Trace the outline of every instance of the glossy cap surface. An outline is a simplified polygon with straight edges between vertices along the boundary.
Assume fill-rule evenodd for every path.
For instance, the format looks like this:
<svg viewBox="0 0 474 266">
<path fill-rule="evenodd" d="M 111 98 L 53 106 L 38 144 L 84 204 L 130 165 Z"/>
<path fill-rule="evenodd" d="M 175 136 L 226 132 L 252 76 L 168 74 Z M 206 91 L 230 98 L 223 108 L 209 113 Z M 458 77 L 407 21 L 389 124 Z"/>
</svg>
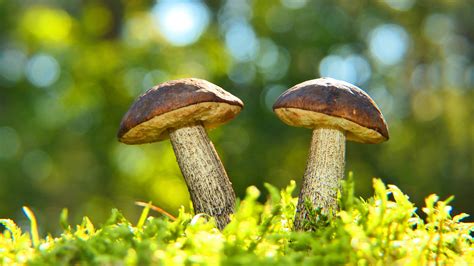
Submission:
<svg viewBox="0 0 474 266">
<path fill-rule="evenodd" d="M 384 118 L 381 112 L 369 95 L 359 88 L 349 83 L 329 78 L 319 78 L 298 84 L 289 89 L 279 96 L 273 107 L 273 109 L 279 118 L 288 125 L 311 128 L 326 127 L 337 128 L 344 131 L 348 140 L 364 143 L 379 143 L 388 140 L 389 136 L 388 129 Z"/>
<path fill-rule="evenodd" d="M 152 88 L 137 98 L 123 118 L 121 122 L 118 134 L 119 141 L 128 144 L 135 144 L 148 143 L 163 140 L 168 138 L 168 129 L 173 128 L 179 128 L 190 124 L 201 123 L 207 128 L 214 128 L 234 118 L 240 111 L 243 107 L 242 101 L 228 92 L 214 84 L 201 79 L 189 78 L 162 83 Z"/>
</svg>

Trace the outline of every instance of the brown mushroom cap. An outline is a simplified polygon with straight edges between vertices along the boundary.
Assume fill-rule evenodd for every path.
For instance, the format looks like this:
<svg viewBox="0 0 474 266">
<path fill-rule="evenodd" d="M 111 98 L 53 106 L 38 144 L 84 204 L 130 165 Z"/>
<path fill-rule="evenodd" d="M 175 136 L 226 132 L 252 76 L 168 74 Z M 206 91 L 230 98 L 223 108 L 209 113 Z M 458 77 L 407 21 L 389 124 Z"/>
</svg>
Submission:
<svg viewBox="0 0 474 266">
<path fill-rule="evenodd" d="M 331 127 L 340 129 L 344 131 L 348 140 L 364 143 L 379 143 L 388 140 L 389 136 L 386 123 L 381 112 L 369 95 L 359 88 L 349 83 L 329 78 L 320 78 L 301 83 L 294 86 L 280 95 L 273 107 L 273 109 L 279 118 L 289 125 L 300 127 L 314 128 L 321 127 Z"/>
<path fill-rule="evenodd" d="M 206 128 L 213 128 L 230 120 L 236 116 L 242 108 L 243 104 L 241 100 L 216 85 L 204 80 L 192 78 L 188 78 L 162 83 L 152 88 L 137 98 L 123 118 L 121 122 L 118 134 L 119 141 L 128 144 L 136 144 L 147 143 L 164 140 L 168 138 L 168 129 L 173 128 L 179 128 L 188 125 L 201 122 Z"/>
</svg>

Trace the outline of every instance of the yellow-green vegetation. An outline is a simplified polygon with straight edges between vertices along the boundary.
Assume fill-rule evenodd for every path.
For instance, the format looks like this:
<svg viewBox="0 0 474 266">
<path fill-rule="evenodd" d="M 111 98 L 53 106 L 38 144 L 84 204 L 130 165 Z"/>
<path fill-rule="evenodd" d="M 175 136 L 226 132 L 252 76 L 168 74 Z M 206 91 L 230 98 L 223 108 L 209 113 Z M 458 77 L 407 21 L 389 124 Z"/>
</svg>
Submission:
<svg viewBox="0 0 474 266">
<path fill-rule="evenodd" d="M 76 265 L 217 265 L 297 265 L 344 265 L 468 265 L 474 261 L 474 241 L 471 235 L 474 230 L 474 224 L 460 222 L 467 214 L 451 216 L 449 203 L 453 198 L 442 201 L 435 195 L 428 196 L 422 211 L 426 217 L 422 218 L 416 214 L 416 208 L 395 185 L 385 185 L 381 180 L 373 179 L 374 196 L 366 200 L 353 197 L 353 181 L 346 182 L 339 198 L 341 209 L 335 217 L 324 217 L 314 210 L 314 219 L 307 223 L 308 232 L 292 232 L 292 225 L 296 201 L 292 194 L 295 187 L 294 182 L 281 191 L 267 183 L 269 197 L 265 204 L 257 202 L 260 192 L 254 187 L 249 187 L 245 197 L 239 204 L 231 223 L 221 232 L 216 228 L 214 221 L 202 214 L 193 216 L 182 209 L 176 219 L 149 216 L 150 205 L 146 206 L 137 224 L 129 221 L 114 209 L 109 220 L 97 229 L 86 216 L 80 225 L 70 226 L 67 222 L 67 210 L 61 214 L 60 223 L 65 231 L 58 237 L 49 236 L 38 240 L 34 216 L 28 208 L 23 209 L 31 221 L 31 232 L 23 232 L 12 220 L 4 219 L 0 221 L 6 229 L 0 236 L 0 265 Z"/>
</svg>

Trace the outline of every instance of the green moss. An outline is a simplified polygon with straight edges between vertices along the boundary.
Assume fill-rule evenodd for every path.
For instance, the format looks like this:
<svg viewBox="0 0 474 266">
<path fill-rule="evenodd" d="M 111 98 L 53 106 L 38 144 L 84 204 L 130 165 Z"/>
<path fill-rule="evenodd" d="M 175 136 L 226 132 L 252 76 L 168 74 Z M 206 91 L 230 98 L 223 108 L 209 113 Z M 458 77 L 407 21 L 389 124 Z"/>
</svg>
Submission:
<svg viewBox="0 0 474 266">
<path fill-rule="evenodd" d="M 374 196 L 366 200 L 354 198 L 352 181 L 345 183 L 339 200 L 341 209 L 335 217 L 324 217 L 315 209 L 313 218 L 306 224 L 308 232 L 291 232 L 296 200 L 291 194 L 295 188 L 294 182 L 281 191 L 266 183 L 270 195 L 264 205 L 256 201 L 260 193 L 255 187 L 249 187 L 245 198 L 240 202 L 231 223 L 221 232 L 215 228 L 214 222 L 205 215 L 191 215 L 182 209 L 176 220 L 148 216 L 149 206 L 145 208 L 138 224 L 134 225 L 114 209 L 107 223 L 96 229 L 87 216 L 80 225 L 73 227 L 67 224 L 67 211 L 62 212 L 60 222 L 65 231 L 59 237 L 31 238 L 36 232 L 24 233 L 12 220 L 4 219 L 0 221 L 6 229 L 0 236 L 0 265 L 24 264 L 37 265 L 69 265 L 73 264 L 90 265 L 212 265 L 220 264 L 231 265 L 336 265 L 344 264 L 355 265 L 422 265 L 431 264 L 454 265 L 467 265 L 474 260 L 473 224 L 460 222 L 466 215 L 451 216 L 450 198 L 442 202 L 435 194 L 426 197 L 426 206 L 421 209 L 426 215 L 426 219 L 420 218 L 415 212 L 416 208 L 396 186 L 383 184 L 379 179 L 373 179 Z M 34 222 L 32 211 L 27 211 L 28 217 Z"/>
</svg>

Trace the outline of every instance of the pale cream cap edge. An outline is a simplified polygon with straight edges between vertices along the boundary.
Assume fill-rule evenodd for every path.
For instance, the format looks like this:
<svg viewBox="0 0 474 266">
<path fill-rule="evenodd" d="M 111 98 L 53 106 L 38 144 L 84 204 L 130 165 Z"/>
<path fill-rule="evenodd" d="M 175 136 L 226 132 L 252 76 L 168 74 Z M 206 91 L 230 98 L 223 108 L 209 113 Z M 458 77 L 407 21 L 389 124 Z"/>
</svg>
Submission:
<svg viewBox="0 0 474 266">
<path fill-rule="evenodd" d="M 217 102 L 205 102 L 184 107 L 155 117 L 132 128 L 121 137 L 120 141 L 124 143 L 131 144 L 148 143 L 156 141 L 160 141 L 168 138 L 168 134 L 167 129 L 172 128 L 179 128 L 191 124 L 200 122 L 208 129 L 214 128 L 225 123 L 237 115 L 243 107 Z"/>
<path fill-rule="evenodd" d="M 322 113 L 294 108 L 279 108 L 274 110 L 276 114 L 282 121 L 291 126 L 311 128 L 312 129 L 320 127 L 331 127 L 340 129 L 344 131 L 346 136 L 347 140 L 363 143 L 379 143 L 384 141 L 387 139 L 378 132 L 372 129 L 364 127 L 346 119 L 327 115 Z"/>
</svg>

